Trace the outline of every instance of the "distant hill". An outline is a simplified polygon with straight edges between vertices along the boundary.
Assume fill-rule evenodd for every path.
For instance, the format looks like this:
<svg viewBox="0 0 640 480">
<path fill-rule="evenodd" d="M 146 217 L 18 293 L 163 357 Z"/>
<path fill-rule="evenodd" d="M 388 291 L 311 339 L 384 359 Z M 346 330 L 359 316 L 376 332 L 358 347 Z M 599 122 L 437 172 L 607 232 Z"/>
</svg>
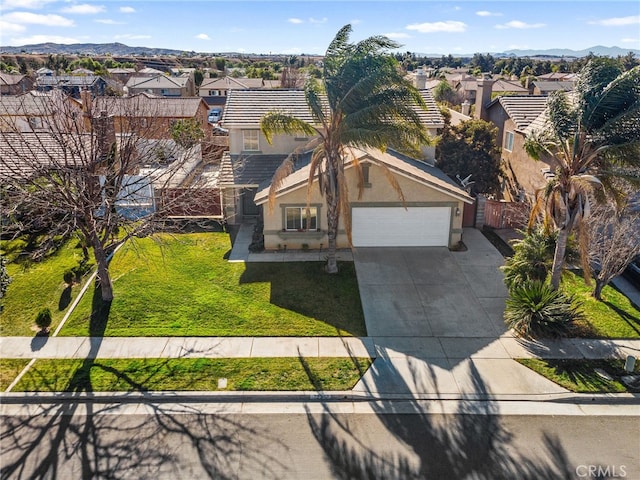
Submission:
<svg viewBox="0 0 640 480">
<path fill-rule="evenodd" d="M 98 55 L 103 55 L 110 54 L 114 56 L 152 56 L 156 55 L 160 56 L 179 55 L 184 52 L 180 50 L 142 47 L 131 47 L 121 43 L 94 44 L 90 43 L 67 44 L 47 43 L 29 45 L 19 46 L 0 46 L 0 53 L 9 54 L 18 54 L 22 53 L 39 54 L 64 54 L 71 55 L 75 54 Z"/>
<path fill-rule="evenodd" d="M 35 45 L 13 46 L 0 46 L 0 53 L 7 54 L 18 54 L 22 53 L 37 54 L 68 54 L 103 55 L 110 54 L 114 56 L 177 56 L 185 53 L 184 51 L 172 49 L 141 47 L 133 47 L 120 43 L 93 44 L 89 43 L 67 44 L 44 43 Z M 591 52 L 596 55 L 613 57 L 626 55 L 630 51 L 640 57 L 640 50 L 616 47 L 595 46 L 582 50 L 559 49 L 561 48 L 542 50 L 511 50 L 504 52 L 490 52 L 493 56 L 500 57 L 516 56 L 521 57 L 585 57 Z M 451 54 L 455 57 L 472 57 L 473 53 L 466 54 Z M 443 53 L 435 54 L 421 54 L 420 55 L 431 57 L 441 57 Z M 197 52 L 186 52 L 193 55 Z M 224 54 L 231 54 L 231 51 Z"/>
</svg>

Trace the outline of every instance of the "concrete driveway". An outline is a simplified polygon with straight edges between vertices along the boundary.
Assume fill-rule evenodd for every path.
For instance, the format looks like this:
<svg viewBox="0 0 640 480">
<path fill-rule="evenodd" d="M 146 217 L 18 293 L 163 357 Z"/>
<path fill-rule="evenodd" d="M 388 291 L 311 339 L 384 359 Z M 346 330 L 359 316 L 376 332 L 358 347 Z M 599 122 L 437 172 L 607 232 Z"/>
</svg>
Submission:
<svg viewBox="0 0 640 480">
<path fill-rule="evenodd" d="M 499 266 L 503 264 L 503 257 L 477 229 L 466 229 L 464 235 L 464 242 L 468 249 L 464 252 L 452 252 L 443 247 L 399 248 L 358 248 L 353 251 L 365 319 L 369 337 L 498 337 L 506 332 L 502 317 L 504 304 L 507 292 Z"/>
<path fill-rule="evenodd" d="M 499 268 L 503 263 L 503 257 L 477 229 L 465 229 L 463 239 L 468 251 L 451 253 L 447 248 L 354 248 L 354 259 L 368 334 L 372 339 L 376 354 L 374 363 L 353 390 L 413 398 L 518 398 L 522 395 L 563 394 L 567 391 L 512 360 L 518 356 L 519 341 L 505 328 L 503 314 L 507 291 Z"/>
</svg>

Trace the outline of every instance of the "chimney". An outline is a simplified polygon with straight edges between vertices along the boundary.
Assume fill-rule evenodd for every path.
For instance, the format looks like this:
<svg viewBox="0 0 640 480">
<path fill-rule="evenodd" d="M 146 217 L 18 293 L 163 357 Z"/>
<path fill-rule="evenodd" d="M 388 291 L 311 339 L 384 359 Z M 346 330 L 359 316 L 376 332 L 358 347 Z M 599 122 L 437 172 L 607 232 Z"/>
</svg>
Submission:
<svg viewBox="0 0 640 480">
<path fill-rule="evenodd" d="M 416 71 L 414 75 L 414 82 L 415 86 L 418 90 L 422 90 L 426 89 L 427 74 L 426 73 L 423 67 L 419 67 Z"/>
<path fill-rule="evenodd" d="M 97 159 L 101 162 L 110 158 L 115 152 L 116 139 L 115 128 L 115 124 L 113 115 L 108 115 L 106 111 L 101 111 L 99 116 L 93 119 L 93 124 L 97 142 Z"/>
<path fill-rule="evenodd" d="M 462 103 L 461 108 L 461 113 L 466 116 L 469 116 L 471 106 L 468 100 L 466 100 Z"/>
<path fill-rule="evenodd" d="M 80 92 L 80 97 L 82 106 L 82 110 L 85 117 L 90 117 L 92 109 L 92 95 L 90 90 L 86 89 L 82 89 Z"/>
<path fill-rule="evenodd" d="M 488 116 L 486 110 L 486 108 L 491 101 L 492 87 L 495 81 L 485 76 L 477 81 L 476 103 L 475 108 L 474 117 L 484 120 L 488 120 Z"/>
</svg>

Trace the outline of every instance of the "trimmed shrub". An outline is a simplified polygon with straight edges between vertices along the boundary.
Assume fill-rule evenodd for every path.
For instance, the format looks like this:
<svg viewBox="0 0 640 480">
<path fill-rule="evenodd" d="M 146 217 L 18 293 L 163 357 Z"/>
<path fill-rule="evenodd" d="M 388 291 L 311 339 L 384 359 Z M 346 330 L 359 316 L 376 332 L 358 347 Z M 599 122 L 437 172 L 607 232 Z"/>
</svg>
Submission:
<svg viewBox="0 0 640 480">
<path fill-rule="evenodd" d="M 572 296 L 568 296 L 560 291 L 553 290 L 551 286 L 541 281 L 535 281 L 527 280 L 513 287 L 510 291 L 510 297 L 506 301 L 506 306 L 504 316 L 505 323 L 519 335 L 526 338 L 545 337 L 558 337 L 570 335 L 574 329 L 574 322 L 584 317 L 580 308 Z"/>
<path fill-rule="evenodd" d="M 39 311 L 36 317 L 35 322 L 38 327 L 42 330 L 49 328 L 52 322 L 52 317 L 49 308 L 44 308 Z"/>
<path fill-rule="evenodd" d="M 63 275 L 63 279 L 66 284 L 71 285 L 75 279 L 76 275 L 74 271 L 70 269 L 69 269 L 65 271 Z"/>
</svg>

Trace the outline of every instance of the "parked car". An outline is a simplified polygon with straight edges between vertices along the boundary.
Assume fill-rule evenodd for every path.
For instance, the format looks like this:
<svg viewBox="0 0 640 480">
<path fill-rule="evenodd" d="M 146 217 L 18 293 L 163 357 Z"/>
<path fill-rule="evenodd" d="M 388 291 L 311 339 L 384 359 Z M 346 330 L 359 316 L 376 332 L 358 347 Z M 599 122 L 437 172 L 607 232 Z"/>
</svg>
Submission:
<svg viewBox="0 0 640 480">
<path fill-rule="evenodd" d="M 626 268 L 623 273 L 623 276 L 637 288 L 640 289 L 640 257 L 636 257 Z"/>
<path fill-rule="evenodd" d="M 210 110 L 208 117 L 208 122 L 213 123 L 217 123 L 221 120 L 222 110 L 218 108 L 215 108 Z"/>
</svg>

